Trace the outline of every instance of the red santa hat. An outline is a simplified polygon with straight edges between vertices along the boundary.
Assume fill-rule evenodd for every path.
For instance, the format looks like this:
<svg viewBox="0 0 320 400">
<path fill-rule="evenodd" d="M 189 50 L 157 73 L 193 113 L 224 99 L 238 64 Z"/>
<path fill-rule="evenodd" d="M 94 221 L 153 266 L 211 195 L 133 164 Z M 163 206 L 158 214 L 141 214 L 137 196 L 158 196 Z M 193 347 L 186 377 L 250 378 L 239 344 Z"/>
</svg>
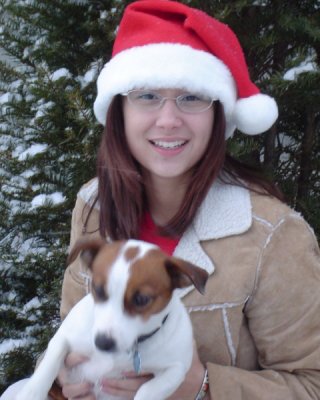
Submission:
<svg viewBox="0 0 320 400">
<path fill-rule="evenodd" d="M 250 79 L 248 69 L 241 46 L 236 36 L 229 27 L 201 11 L 177 2 L 168 0 L 142 0 L 131 3 L 125 10 L 115 41 L 111 60 L 105 65 L 98 78 L 97 84 L 98 92 L 94 107 L 95 115 L 100 123 L 105 124 L 107 111 L 113 97 L 117 94 L 126 92 L 133 89 L 148 88 L 152 89 L 169 88 L 178 88 L 206 95 L 218 100 L 223 104 L 226 120 L 226 138 L 231 136 L 236 128 L 249 135 L 259 134 L 270 128 L 276 120 L 278 115 L 277 105 L 273 98 L 261 93 L 255 84 Z"/>
</svg>

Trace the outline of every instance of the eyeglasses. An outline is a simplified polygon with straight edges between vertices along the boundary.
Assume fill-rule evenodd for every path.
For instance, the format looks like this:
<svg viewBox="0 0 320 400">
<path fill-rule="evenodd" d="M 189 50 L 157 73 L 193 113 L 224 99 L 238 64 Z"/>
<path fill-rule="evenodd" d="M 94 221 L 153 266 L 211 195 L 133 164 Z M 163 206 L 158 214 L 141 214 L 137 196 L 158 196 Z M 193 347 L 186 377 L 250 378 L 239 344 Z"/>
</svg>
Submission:
<svg viewBox="0 0 320 400">
<path fill-rule="evenodd" d="M 126 96 L 130 104 L 139 109 L 146 111 L 154 111 L 160 109 L 167 100 L 174 100 L 178 109 L 185 113 L 200 113 L 205 111 L 209 109 L 212 105 L 215 100 L 208 97 L 192 93 L 187 92 L 180 95 L 176 97 L 165 97 L 161 95 L 158 91 L 152 90 L 131 90 L 126 93 L 122 93 L 122 96 Z"/>
</svg>

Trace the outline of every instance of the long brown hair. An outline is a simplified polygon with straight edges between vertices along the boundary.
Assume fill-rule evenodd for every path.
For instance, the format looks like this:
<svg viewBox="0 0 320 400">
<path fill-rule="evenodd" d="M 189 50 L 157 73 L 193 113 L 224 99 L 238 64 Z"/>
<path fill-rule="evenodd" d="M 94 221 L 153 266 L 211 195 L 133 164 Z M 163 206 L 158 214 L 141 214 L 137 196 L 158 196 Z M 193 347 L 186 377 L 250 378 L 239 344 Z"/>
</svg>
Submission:
<svg viewBox="0 0 320 400">
<path fill-rule="evenodd" d="M 143 215 L 148 209 L 148 202 L 139 164 L 132 156 L 129 150 L 125 135 L 121 95 L 116 95 L 113 100 L 107 114 L 106 124 L 99 148 L 97 162 L 98 192 L 95 202 L 99 202 L 100 208 L 99 231 L 102 236 L 108 235 L 113 240 L 119 239 L 138 238 Z M 212 184 L 223 170 L 227 171 L 228 182 L 247 187 L 252 183 L 261 187 L 261 191 L 266 192 L 279 197 L 279 194 L 273 185 L 265 181 L 249 168 L 245 166 L 226 154 L 225 127 L 225 120 L 223 108 L 220 102 L 215 102 L 215 117 L 211 137 L 204 155 L 194 168 L 186 193 L 179 210 L 166 226 L 161 227 L 161 232 L 172 237 L 179 237 L 192 222 L 198 209 Z"/>
</svg>

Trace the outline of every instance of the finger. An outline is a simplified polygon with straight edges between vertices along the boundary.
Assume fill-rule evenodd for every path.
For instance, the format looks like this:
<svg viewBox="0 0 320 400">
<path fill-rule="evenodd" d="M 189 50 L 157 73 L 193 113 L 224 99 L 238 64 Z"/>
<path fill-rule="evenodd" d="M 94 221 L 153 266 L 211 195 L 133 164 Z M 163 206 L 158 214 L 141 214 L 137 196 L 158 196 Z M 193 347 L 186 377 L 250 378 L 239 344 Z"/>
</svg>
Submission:
<svg viewBox="0 0 320 400">
<path fill-rule="evenodd" d="M 94 400 L 95 398 L 92 393 L 91 394 L 93 388 L 93 384 L 88 382 L 82 382 L 84 383 L 71 384 L 67 384 L 62 387 L 62 392 L 64 396 L 68 399 L 85 399 L 86 397 L 91 398 Z"/>
<path fill-rule="evenodd" d="M 121 398 L 121 400 L 134 400 L 134 399 L 136 392 L 131 392 L 113 388 L 107 388 L 106 390 L 102 389 L 101 388 L 101 392 L 105 393 L 108 396 L 112 396 L 112 398 L 116 398 L 117 397 Z"/>
<path fill-rule="evenodd" d="M 117 397 L 121 398 L 123 400 L 129 400 L 134 399 L 135 396 L 138 389 L 138 387 L 131 388 L 131 389 L 127 387 L 122 387 L 122 388 L 118 386 L 117 385 L 113 386 L 106 384 L 102 385 L 101 384 L 100 391 L 103 393 L 109 398 L 108 396 L 112 396 L 112 398 Z"/>
<path fill-rule="evenodd" d="M 123 371 L 121 374 L 123 378 L 128 378 L 126 379 L 135 378 L 147 378 L 151 379 L 153 376 L 154 375 L 149 372 L 142 372 L 138 374 L 136 372 L 132 371 Z"/>
<path fill-rule="evenodd" d="M 62 386 L 68 383 L 69 372 L 69 368 L 70 369 L 88 360 L 88 359 L 89 358 L 82 354 L 74 352 L 72 352 L 67 355 L 65 359 L 64 364 L 60 370 L 58 375 L 57 380 L 60 386 Z"/>
<path fill-rule="evenodd" d="M 101 391 L 117 396 L 129 396 L 128 398 L 136 393 L 139 388 L 146 382 L 150 380 L 150 376 L 146 377 L 133 378 L 123 379 L 105 379 L 101 381 Z"/>
<path fill-rule="evenodd" d="M 96 397 L 95 396 L 91 394 L 92 395 L 84 396 L 84 397 L 82 396 L 73 398 L 70 400 L 96 400 Z"/>
</svg>

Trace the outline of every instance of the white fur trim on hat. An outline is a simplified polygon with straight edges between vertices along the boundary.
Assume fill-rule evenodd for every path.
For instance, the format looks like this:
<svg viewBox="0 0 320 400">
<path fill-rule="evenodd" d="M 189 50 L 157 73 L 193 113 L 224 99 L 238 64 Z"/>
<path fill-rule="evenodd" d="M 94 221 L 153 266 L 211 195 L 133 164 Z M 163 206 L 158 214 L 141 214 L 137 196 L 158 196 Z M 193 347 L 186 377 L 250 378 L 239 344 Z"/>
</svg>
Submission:
<svg viewBox="0 0 320 400">
<path fill-rule="evenodd" d="M 118 94 L 125 93 L 130 90 L 144 88 L 157 89 L 176 88 L 206 95 L 221 102 L 223 106 L 226 120 L 226 130 L 225 137 L 228 138 L 232 136 L 236 128 L 249 135 L 259 134 L 269 129 L 276 119 L 278 115 L 277 105 L 273 98 L 260 93 L 244 98 L 237 99 L 237 90 L 235 81 L 228 67 L 219 59 L 210 53 L 201 50 L 197 50 L 189 46 L 175 43 L 160 43 L 134 47 L 119 53 L 106 63 L 98 78 L 97 83 L 98 94 L 94 104 L 94 110 L 96 117 L 101 124 L 105 124 L 107 111 L 113 97 Z"/>
<path fill-rule="evenodd" d="M 161 43 L 136 47 L 120 52 L 105 65 L 97 80 L 98 94 L 94 106 L 94 111 L 98 121 L 104 125 L 108 108 L 112 99 L 116 94 L 120 94 L 136 88 L 148 88 L 152 89 L 169 88 L 178 88 L 206 95 L 218 100 L 223 104 L 227 123 L 230 127 L 234 125 L 232 118 L 237 96 L 236 87 L 234 80 L 228 68 L 218 58 L 207 52 L 200 50 L 196 50 L 188 46 L 174 43 Z"/>
</svg>

